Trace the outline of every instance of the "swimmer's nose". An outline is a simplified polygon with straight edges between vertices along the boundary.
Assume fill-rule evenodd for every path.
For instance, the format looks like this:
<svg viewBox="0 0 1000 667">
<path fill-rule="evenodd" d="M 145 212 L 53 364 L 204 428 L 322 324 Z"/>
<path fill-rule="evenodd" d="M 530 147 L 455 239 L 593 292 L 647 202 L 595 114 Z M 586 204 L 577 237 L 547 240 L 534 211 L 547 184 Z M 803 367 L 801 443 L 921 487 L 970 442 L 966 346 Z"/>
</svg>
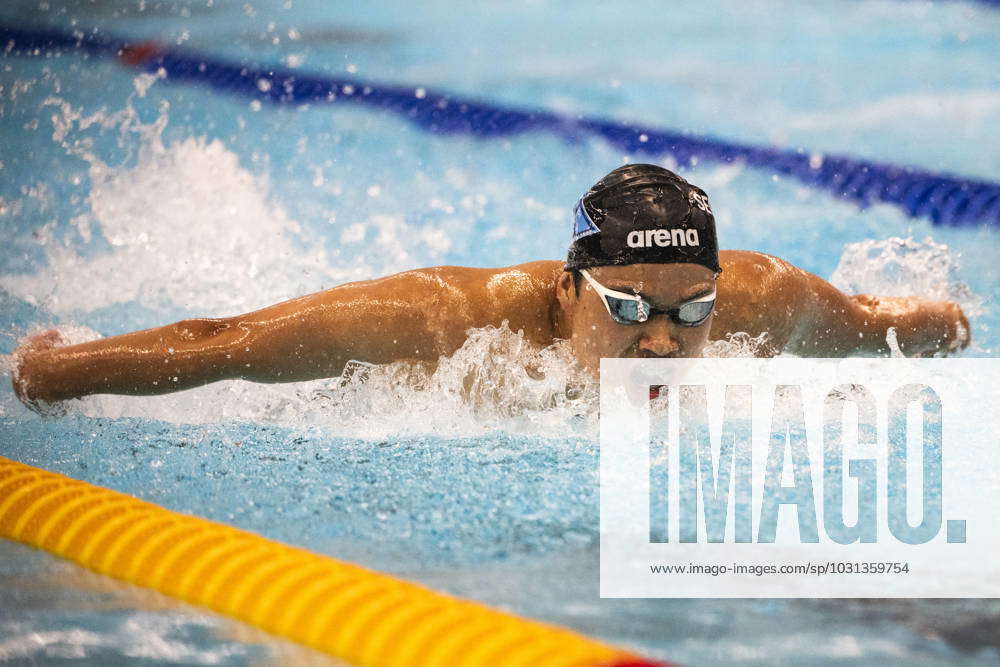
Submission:
<svg viewBox="0 0 1000 667">
<path fill-rule="evenodd" d="M 663 317 L 647 325 L 638 343 L 639 354 L 643 357 L 678 357 L 681 350 L 680 342 L 672 334 L 672 327 L 667 318 Z"/>
</svg>

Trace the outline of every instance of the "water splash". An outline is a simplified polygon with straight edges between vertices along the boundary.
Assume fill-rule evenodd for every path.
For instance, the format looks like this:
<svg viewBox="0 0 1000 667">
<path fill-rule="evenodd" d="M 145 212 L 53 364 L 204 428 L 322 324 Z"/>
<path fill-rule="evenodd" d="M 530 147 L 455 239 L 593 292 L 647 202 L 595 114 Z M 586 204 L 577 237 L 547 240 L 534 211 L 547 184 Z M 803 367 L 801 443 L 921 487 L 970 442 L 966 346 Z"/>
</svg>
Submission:
<svg viewBox="0 0 1000 667">
<path fill-rule="evenodd" d="M 725 339 L 710 342 L 705 348 L 702 356 L 709 358 L 749 358 L 769 356 L 767 348 L 768 333 L 764 332 L 756 336 L 752 336 L 747 332 L 728 333 Z"/>
<path fill-rule="evenodd" d="M 22 383 L 19 374 L 20 365 L 25 343 L 35 336 L 54 329 L 54 327 L 36 326 L 25 335 L 17 340 L 14 352 L 8 355 L 0 355 L 0 371 L 4 375 L 10 376 L 13 383 L 16 387 Z M 59 334 L 59 345 L 74 345 L 101 338 L 99 333 L 88 327 L 73 325 L 62 325 L 54 330 Z M 70 411 L 70 405 L 64 402 L 51 403 L 41 400 L 32 400 L 31 409 L 35 412 L 45 417 L 61 417 L 67 415 Z M 12 394 L 0 400 L 0 415 L 7 414 L 16 403 Z"/>
<path fill-rule="evenodd" d="M 137 300 L 148 308 L 172 311 L 197 309 L 200 313 L 230 314 L 261 306 L 328 285 L 366 276 L 371 271 L 359 263 L 347 268 L 332 268 L 321 240 L 309 237 L 280 207 L 270 201 L 268 183 L 242 167 L 237 156 L 216 139 L 188 138 L 165 147 L 162 139 L 170 106 L 164 103 L 156 120 L 144 124 L 130 105 L 115 113 L 101 111 L 87 116 L 60 99 L 50 98 L 45 105 L 54 108 L 52 138 L 69 154 L 87 162 L 90 185 L 86 211 L 71 220 L 81 239 L 52 239 L 44 245 L 48 266 L 38 273 L 0 276 L 0 287 L 34 305 L 40 305 L 61 317 Z M 96 143 L 101 133 L 115 132 L 126 157 L 114 166 L 98 156 Z M 112 247 L 102 252 L 84 246 L 97 234 Z"/>
<path fill-rule="evenodd" d="M 907 238 L 892 237 L 882 240 L 868 240 L 846 245 L 838 265 L 830 278 L 831 284 L 847 293 L 890 294 L 896 296 L 917 296 L 928 299 L 958 302 L 969 319 L 984 314 L 983 299 L 959 278 L 959 255 L 943 244 L 936 243 L 929 236 L 920 242 Z"/>
<path fill-rule="evenodd" d="M 577 365 L 565 340 L 541 349 L 527 341 L 521 332 L 512 332 L 505 321 L 499 326 L 471 330 L 465 343 L 453 356 L 441 359 L 434 370 L 406 363 L 367 368 L 341 381 L 337 387 L 320 393 L 316 398 L 326 409 L 332 424 L 356 424 L 359 431 L 398 435 L 419 432 L 453 436 L 502 430 L 509 433 L 548 437 L 579 435 L 596 436 L 597 382 Z"/>
<path fill-rule="evenodd" d="M 890 352 L 890 358 L 906 358 L 901 349 L 898 342 L 897 332 L 895 327 L 888 327 L 886 333 L 886 342 Z"/>
</svg>

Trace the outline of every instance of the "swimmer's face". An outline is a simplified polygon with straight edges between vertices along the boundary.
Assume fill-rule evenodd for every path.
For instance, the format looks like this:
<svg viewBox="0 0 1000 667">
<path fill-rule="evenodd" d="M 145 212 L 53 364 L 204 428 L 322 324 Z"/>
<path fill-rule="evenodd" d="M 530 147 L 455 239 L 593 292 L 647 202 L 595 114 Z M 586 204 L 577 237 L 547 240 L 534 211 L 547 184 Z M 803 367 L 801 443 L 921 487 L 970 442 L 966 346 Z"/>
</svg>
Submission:
<svg viewBox="0 0 1000 667">
<path fill-rule="evenodd" d="M 600 296 L 584 279 L 580 279 L 579 294 L 575 288 L 572 273 L 564 272 L 557 283 L 557 297 L 566 322 L 562 335 L 567 335 L 574 355 L 581 365 L 596 375 L 601 357 L 642 358 L 666 357 L 670 358 L 699 357 L 707 343 L 714 313 L 698 326 L 684 326 L 673 321 L 668 315 L 657 312 L 646 322 L 634 324 L 619 324 L 612 319 Z M 631 294 L 637 292 L 650 301 L 655 310 L 666 310 L 711 293 L 715 288 L 716 281 L 712 270 L 698 264 L 635 264 L 624 266 L 603 266 L 587 270 L 591 277 L 606 288 Z"/>
</svg>

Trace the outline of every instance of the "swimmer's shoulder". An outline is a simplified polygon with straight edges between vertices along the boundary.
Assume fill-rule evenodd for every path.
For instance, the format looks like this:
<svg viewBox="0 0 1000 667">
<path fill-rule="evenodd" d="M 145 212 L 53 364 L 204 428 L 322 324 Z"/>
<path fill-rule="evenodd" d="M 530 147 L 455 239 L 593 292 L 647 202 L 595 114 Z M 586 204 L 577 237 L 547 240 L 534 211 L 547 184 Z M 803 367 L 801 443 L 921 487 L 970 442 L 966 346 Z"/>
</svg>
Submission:
<svg viewBox="0 0 1000 667">
<path fill-rule="evenodd" d="M 718 293 L 715 318 L 712 325 L 711 340 L 724 340 L 728 335 L 742 332 L 754 339 L 766 333 L 766 348 L 775 353 L 785 347 L 793 335 L 797 322 L 795 315 L 803 298 L 801 270 L 781 258 L 761 252 L 744 250 L 722 250 L 720 254 L 721 273 L 717 281 Z M 766 353 L 764 346 L 757 352 Z"/>
<path fill-rule="evenodd" d="M 788 278 L 794 276 L 798 278 L 802 271 L 788 262 L 776 256 L 761 252 L 745 250 L 721 250 L 720 255 L 720 264 L 723 270 L 718 279 L 720 290 L 730 293 L 747 291 L 764 292 L 789 286 Z"/>
<path fill-rule="evenodd" d="M 538 260 L 505 267 L 499 271 L 514 272 L 528 276 L 537 281 L 541 281 L 547 283 L 553 283 L 557 279 L 564 269 L 565 262 L 561 260 Z"/>
<path fill-rule="evenodd" d="M 493 268 L 470 267 L 446 265 L 415 269 L 381 279 L 385 281 L 398 281 L 409 286 L 416 298 L 419 293 L 433 294 L 438 299 L 452 300 L 469 311 L 474 326 L 497 324 L 505 319 L 510 320 L 512 328 L 517 324 L 526 328 L 537 329 L 549 320 L 548 311 L 554 296 L 555 281 L 562 272 L 562 261 L 544 260 Z"/>
<path fill-rule="evenodd" d="M 785 270 L 792 265 L 779 257 L 758 251 L 744 250 L 720 250 L 720 263 L 724 275 L 727 270 L 744 271 L 751 269 L 756 271 L 777 270 Z"/>
<path fill-rule="evenodd" d="M 562 270 L 562 262 L 550 260 L 530 262 L 502 267 L 483 269 L 471 269 L 464 273 L 464 288 L 473 306 L 475 326 L 498 326 L 505 320 L 512 331 L 523 331 L 528 340 L 542 345 L 551 343 L 552 331 L 551 308 L 555 299 L 555 283 Z"/>
<path fill-rule="evenodd" d="M 452 265 L 442 265 L 411 270 L 386 277 L 392 279 L 405 278 L 436 282 L 445 281 L 464 284 L 469 286 L 495 284 L 499 282 L 520 283 L 530 282 L 539 285 L 551 285 L 562 271 L 563 262 L 555 260 L 541 260 L 500 267 L 483 268 Z"/>
</svg>

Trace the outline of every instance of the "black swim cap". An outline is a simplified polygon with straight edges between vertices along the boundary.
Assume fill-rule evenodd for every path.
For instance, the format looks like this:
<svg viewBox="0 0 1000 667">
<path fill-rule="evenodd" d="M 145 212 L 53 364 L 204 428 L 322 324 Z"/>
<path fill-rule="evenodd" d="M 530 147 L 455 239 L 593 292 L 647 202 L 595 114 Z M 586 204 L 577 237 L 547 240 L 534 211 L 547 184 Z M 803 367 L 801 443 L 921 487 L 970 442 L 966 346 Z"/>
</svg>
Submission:
<svg viewBox="0 0 1000 667">
<path fill-rule="evenodd" d="M 599 181 L 581 198 L 576 207 L 573 235 L 565 267 L 567 271 L 599 266 L 645 263 L 696 263 L 720 273 L 715 223 L 706 193 L 669 170 L 651 164 L 629 164 L 614 170 Z"/>
</svg>

